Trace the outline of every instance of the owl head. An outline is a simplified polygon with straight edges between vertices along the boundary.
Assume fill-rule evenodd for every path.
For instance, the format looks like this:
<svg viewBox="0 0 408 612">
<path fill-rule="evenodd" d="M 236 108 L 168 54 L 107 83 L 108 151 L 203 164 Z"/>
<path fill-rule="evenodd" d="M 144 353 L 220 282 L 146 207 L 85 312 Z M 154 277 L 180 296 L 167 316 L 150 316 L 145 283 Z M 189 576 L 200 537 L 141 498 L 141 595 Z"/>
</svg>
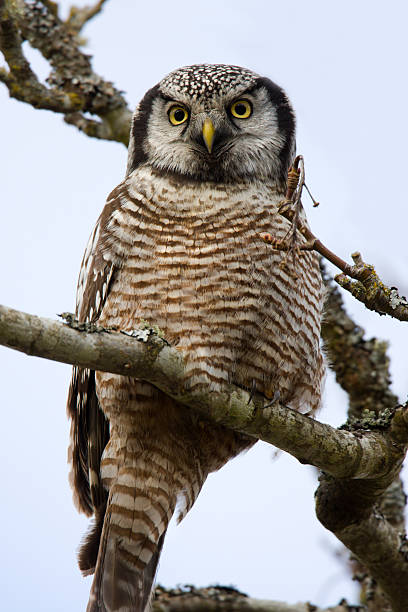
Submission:
<svg viewBox="0 0 408 612">
<path fill-rule="evenodd" d="M 131 128 L 127 175 L 142 165 L 148 165 L 161 173 L 170 173 L 192 180 L 222 182 L 259 179 L 285 183 L 288 169 L 294 157 L 295 145 L 295 117 L 289 101 L 283 90 L 271 81 L 245 68 L 219 64 L 204 64 L 184 67 L 172 72 L 154 87 L 147 92 L 134 113 Z"/>
</svg>

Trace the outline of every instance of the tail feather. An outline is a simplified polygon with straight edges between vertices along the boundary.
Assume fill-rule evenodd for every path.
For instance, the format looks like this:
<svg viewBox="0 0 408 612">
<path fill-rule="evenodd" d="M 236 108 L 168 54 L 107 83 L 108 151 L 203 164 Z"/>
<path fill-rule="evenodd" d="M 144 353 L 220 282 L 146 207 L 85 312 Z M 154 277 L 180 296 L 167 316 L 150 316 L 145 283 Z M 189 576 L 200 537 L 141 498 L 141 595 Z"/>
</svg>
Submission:
<svg viewBox="0 0 408 612">
<path fill-rule="evenodd" d="M 103 567 L 97 567 L 89 602 L 86 612 L 144 612 L 148 609 L 152 594 L 152 589 L 164 540 L 165 534 L 160 537 L 156 550 L 150 560 L 143 569 L 138 570 L 129 563 L 129 557 L 126 550 L 122 551 L 117 541 L 109 541 L 106 547 Z"/>
<path fill-rule="evenodd" d="M 137 475 L 133 469 L 122 467 L 115 482 L 111 487 L 102 529 L 96 566 L 87 612 L 145 612 L 149 606 L 152 588 L 167 527 L 173 513 L 175 505 L 171 497 L 166 495 L 162 487 L 150 487 L 148 493 L 142 490 L 130 481 Z M 89 534 L 82 551 L 82 557 L 87 561 L 92 560 L 94 537 L 97 533 L 98 525 L 96 520 L 93 531 Z"/>
<path fill-rule="evenodd" d="M 106 508 L 106 502 L 95 510 L 95 518 L 83 539 L 78 554 L 78 565 L 84 577 L 94 573 L 97 561 L 99 546 L 101 539 L 102 532 Z"/>
</svg>

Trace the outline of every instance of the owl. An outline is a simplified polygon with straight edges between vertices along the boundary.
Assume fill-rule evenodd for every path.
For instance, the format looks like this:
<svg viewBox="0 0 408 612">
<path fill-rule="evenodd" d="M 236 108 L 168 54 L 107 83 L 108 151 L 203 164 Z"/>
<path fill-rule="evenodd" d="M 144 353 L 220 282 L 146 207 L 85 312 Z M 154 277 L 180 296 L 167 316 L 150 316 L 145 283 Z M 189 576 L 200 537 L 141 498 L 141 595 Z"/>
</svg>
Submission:
<svg viewBox="0 0 408 612">
<path fill-rule="evenodd" d="M 250 70 L 232 65 L 191 65 L 174 71 L 145 94 L 132 119 L 126 178 L 109 195 L 86 248 L 78 281 L 77 314 L 80 321 L 90 321 L 129 332 L 145 324 L 158 326 L 166 339 L 184 355 L 186 366 L 185 386 L 193 392 L 211 392 L 228 383 L 255 390 L 270 399 L 277 391 L 285 404 L 297 410 L 314 411 L 319 406 L 324 369 L 319 342 L 323 292 L 317 255 L 303 250 L 296 264 L 296 273 L 281 264 L 283 254 L 260 241 L 259 233 L 268 232 L 278 239 L 286 236 L 291 224 L 277 212 L 286 190 L 287 173 L 295 153 L 295 117 L 288 98 L 280 87 Z M 203 420 L 201 416 L 174 401 L 152 385 L 135 378 L 74 367 L 67 408 L 71 419 L 70 476 L 77 508 L 94 519 L 79 551 L 79 565 L 84 574 L 94 573 L 87 612 L 141 612 L 149 608 L 152 586 L 169 521 L 176 511 L 180 521 L 191 508 L 209 474 L 255 443 L 255 439 Z"/>
</svg>

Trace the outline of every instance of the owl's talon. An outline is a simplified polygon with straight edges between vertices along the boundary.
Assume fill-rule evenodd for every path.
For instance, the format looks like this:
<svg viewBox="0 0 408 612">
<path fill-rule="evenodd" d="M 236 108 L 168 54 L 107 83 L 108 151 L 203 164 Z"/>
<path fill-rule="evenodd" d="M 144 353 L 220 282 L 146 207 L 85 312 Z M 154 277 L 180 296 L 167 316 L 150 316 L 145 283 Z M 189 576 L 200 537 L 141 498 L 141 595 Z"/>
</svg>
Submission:
<svg viewBox="0 0 408 612">
<path fill-rule="evenodd" d="M 280 398 L 280 393 L 277 389 L 277 391 L 275 391 L 274 395 L 271 401 L 267 404 L 263 406 L 264 409 L 268 408 L 274 405 Z"/>
<path fill-rule="evenodd" d="M 249 405 L 253 398 L 255 394 L 256 390 L 256 382 L 253 378 L 252 383 L 249 398 L 247 404 L 248 405 Z"/>
</svg>

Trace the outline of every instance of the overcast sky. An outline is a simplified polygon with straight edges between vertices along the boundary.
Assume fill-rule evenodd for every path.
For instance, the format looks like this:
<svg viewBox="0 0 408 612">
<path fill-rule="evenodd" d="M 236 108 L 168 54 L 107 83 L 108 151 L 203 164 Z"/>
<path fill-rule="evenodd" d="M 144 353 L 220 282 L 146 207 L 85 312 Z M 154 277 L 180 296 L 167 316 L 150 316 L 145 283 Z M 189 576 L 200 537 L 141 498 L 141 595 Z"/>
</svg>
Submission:
<svg viewBox="0 0 408 612">
<path fill-rule="evenodd" d="M 201 62 L 230 63 L 249 67 L 284 86 L 292 101 L 298 117 L 298 152 L 305 156 L 308 185 L 322 205 L 315 210 L 305 201 L 312 230 L 334 251 L 346 260 L 352 251 L 361 250 L 367 262 L 374 264 L 384 281 L 408 293 L 406 236 L 407 228 L 406 154 L 408 93 L 407 82 L 407 5 L 405 1 L 321 1 L 229 0 L 136 2 L 132 0 L 111 1 L 86 30 L 95 70 L 122 90 L 133 108 L 146 90 L 177 66 Z M 313 493 L 316 487 L 316 472 L 282 453 L 275 459 L 273 448 L 260 444 L 209 478 L 195 506 L 180 526 L 170 526 L 157 579 L 167 587 L 181 583 L 234 585 L 254 597 L 333 604 L 345 595 L 356 602 L 354 587 L 336 554 L 342 548 L 315 519 Z M 109 192 L 123 178 L 127 159 L 124 145 L 93 140 L 64 124 L 61 117 L 9 99 L 5 87 L 0 85 L 1 303 L 42 316 L 55 317 L 57 313 L 74 309 L 75 288 L 84 246 Z M 0 454 L 2 549 L 0 564 L 0 607 L 8 612 L 31 610 L 46 612 L 84 611 L 91 581 L 81 578 L 74 555 L 88 521 L 74 510 L 67 478 L 66 453 L 68 434 L 65 405 L 71 367 L 25 356 L 0 347 L 0 402 L 3 429 Z M 402 400 L 407 396 L 406 355 L 406 326 L 366 311 L 360 304 L 346 298 L 349 310 L 369 335 L 389 339 L 394 388 Z M 337 425 L 345 420 L 346 404 L 344 394 L 329 377 L 321 420 Z M 33 51 L 28 55 L 43 77 L 47 74 L 45 62 Z"/>
</svg>

